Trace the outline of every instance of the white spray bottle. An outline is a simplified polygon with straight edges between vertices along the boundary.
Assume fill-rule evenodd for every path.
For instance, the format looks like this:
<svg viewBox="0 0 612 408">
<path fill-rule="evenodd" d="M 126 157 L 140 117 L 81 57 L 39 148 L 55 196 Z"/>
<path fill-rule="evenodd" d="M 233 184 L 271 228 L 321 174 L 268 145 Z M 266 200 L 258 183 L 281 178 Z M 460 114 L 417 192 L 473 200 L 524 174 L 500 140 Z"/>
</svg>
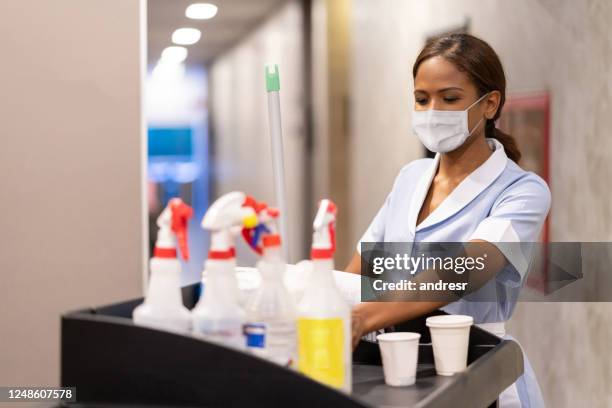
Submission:
<svg viewBox="0 0 612 408">
<path fill-rule="evenodd" d="M 251 247 L 263 257 L 256 265 L 262 279 L 261 285 L 252 296 L 246 307 L 247 319 L 245 330 L 247 348 L 254 354 L 286 367 L 295 367 L 297 355 L 296 322 L 296 310 L 292 295 L 286 289 L 283 281 L 286 265 L 281 252 L 281 237 L 279 233 L 277 224 L 280 213 L 278 209 L 266 207 L 264 203 L 254 203 L 253 206 L 258 215 L 259 223 L 255 229 L 243 230 L 243 234 Z"/>
<path fill-rule="evenodd" d="M 133 318 L 136 324 L 149 326 L 179 332 L 189 332 L 191 325 L 191 316 L 189 310 L 183 305 L 180 286 L 181 265 L 177 257 L 177 243 L 184 260 L 189 258 L 187 235 L 187 224 L 193 213 L 192 209 L 179 198 L 172 198 L 157 220 L 159 230 L 153 256 L 150 262 L 150 279 L 147 293 L 143 304 L 134 309 Z"/>
<path fill-rule="evenodd" d="M 244 349 L 245 345 L 243 331 L 246 315 L 240 304 L 238 287 L 236 275 L 236 265 L 234 241 L 237 234 L 241 231 L 243 227 L 252 228 L 257 225 L 257 218 L 254 209 L 244 205 L 248 196 L 241 192 L 231 192 L 221 197 L 209 208 L 202 221 L 202 227 L 211 231 L 211 245 L 205 267 L 205 281 L 204 292 L 197 304 L 192 311 L 193 330 L 196 335 L 200 335 L 209 340 L 223 345 L 240 349 Z"/>
<path fill-rule="evenodd" d="M 336 204 L 325 198 L 320 203 L 313 225 L 314 230 L 311 254 L 313 268 L 298 307 L 298 368 L 304 374 L 327 385 L 350 393 L 352 385 L 351 311 L 335 284 L 333 273 L 334 268 L 333 257 L 335 250 L 335 236 Z"/>
</svg>

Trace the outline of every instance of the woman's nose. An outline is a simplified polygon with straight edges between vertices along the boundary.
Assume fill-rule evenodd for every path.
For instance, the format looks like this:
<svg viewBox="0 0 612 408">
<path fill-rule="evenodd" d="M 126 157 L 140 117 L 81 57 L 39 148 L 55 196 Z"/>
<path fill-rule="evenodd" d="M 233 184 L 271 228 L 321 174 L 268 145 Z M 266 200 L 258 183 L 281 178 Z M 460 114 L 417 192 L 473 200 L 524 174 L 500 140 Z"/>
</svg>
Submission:
<svg viewBox="0 0 612 408">
<path fill-rule="evenodd" d="M 430 98 L 427 108 L 429 110 L 440 110 L 442 105 L 440 101 L 436 98 Z"/>
</svg>

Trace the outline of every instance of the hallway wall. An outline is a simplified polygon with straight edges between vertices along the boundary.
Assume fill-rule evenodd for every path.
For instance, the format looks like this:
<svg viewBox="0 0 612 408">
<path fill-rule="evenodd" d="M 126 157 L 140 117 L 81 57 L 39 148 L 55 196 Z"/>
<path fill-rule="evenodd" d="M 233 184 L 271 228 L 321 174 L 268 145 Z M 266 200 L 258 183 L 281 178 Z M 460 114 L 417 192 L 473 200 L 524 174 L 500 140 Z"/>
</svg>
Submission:
<svg viewBox="0 0 612 408">
<path fill-rule="evenodd" d="M 612 241 L 612 190 L 608 187 L 612 176 L 612 114 L 612 25 L 612 3 L 598 0 L 581 1 L 521 0 L 514 1 L 440 0 L 427 1 L 407 0 L 353 0 L 351 101 L 352 201 L 356 204 L 352 246 L 357 241 L 384 200 L 400 167 L 411 160 L 422 157 L 421 145 L 411 131 L 410 114 L 413 105 L 412 64 L 428 35 L 460 26 L 469 18 L 472 33 L 488 41 L 499 54 L 506 71 L 509 92 L 549 89 L 551 96 L 551 126 L 550 165 L 552 198 L 551 241 Z M 509 325 L 509 332 L 519 339 L 533 363 L 547 402 L 550 407 L 612 406 L 612 362 L 608 357 L 609 341 L 612 337 L 612 304 L 548 304 L 524 303 L 519 305 Z"/>
<path fill-rule="evenodd" d="M 0 299 L 0 384 L 8 386 L 53 386 L 59 384 L 60 314 L 74 309 L 111 303 L 141 295 L 147 255 L 143 173 L 145 156 L 144 129 L 141 108 L 142 79 L 144 71 L 145 0 L 57 0 L 53 1 L 21 0 L 2 0 L 0 4 L 0 47 L 3 57 L 0 65 L 1 115 L 0 181 L 3 191 L 0 207 L 1 242 L 0 249 Z"/>
<path fill-rule="evenodd" d="M 267 96 L 265 87 L 264 66 L 268 63 L 279 64 L 281 110 L 285 157 L 286 184 L 289 212 L 288 225 L 291 260 L 295 261 L 305 257 L 303 233 L 304 197 L 303 186 L 304 150 L 305 142 L 304 137 L 302 41 L 302 18 L 299 1 L 290 1 L 246 38 L 215 61 L 210 68 L 211 117 L 213 145 L 213 171 L 215 195 L 211 201 L 223 194 L 235 190 L 243 191 L 271 205 L 278 205 L 275 201 L 268 120 Z M 241 264 L 252 263 L 255 257 L 239 244 L 238 257 Z"/>
</svg>

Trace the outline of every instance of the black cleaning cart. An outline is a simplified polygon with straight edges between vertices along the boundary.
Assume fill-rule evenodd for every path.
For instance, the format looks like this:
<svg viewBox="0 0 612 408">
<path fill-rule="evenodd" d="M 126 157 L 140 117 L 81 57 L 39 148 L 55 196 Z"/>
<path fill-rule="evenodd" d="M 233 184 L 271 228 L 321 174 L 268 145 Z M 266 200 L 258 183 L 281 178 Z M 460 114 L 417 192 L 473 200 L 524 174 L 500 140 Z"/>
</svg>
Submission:
<svg viewBox="0 0 612 408">
<path fill-rule="evenodd" d="M 61 319 L 61 386 L 76 387 L 76 402 L 69 406 L 135 406 L 250 407 L 441 407 L 482 407 L 495 406 L 498 395 L 523 373 L 522 351 L 516 342 L 502 339 L 476 327 L 471 327 L 467 370 L 450 377 L 436 376 L 429 332 L 425 324 L 425 317 L 399 325 L 396 330 L 421 332 L 416 384 L 406 387 L 385 386 L 378 345 L 365 342 L 360 343 L 353 355 L 353 392 L 348 395 L 320 384 L 302 375 L 253 356 L 188 336 L 137 326 L 131 319 L 133 309 L 142 302 L 142 298 L 107 306 L 80 310 L 64 314 Z M 193 308 L 197 297 L 197 284 L 183 288 L 183 298 L 187 307 Z"/>
</svg>

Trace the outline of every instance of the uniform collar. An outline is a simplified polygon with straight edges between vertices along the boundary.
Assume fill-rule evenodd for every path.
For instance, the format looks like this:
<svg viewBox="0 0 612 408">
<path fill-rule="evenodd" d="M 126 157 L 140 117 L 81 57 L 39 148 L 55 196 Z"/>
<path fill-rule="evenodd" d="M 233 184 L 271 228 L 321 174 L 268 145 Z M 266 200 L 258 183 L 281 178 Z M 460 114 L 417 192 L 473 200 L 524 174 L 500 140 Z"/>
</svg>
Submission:
<svg viewBox="0 0 612 408">
<path fill-rule="evenodd" d="M 435 157 L 431 164 L 419 180 L 411 201 L 409 213 L 409 225 L 410 231 L 413 235 L 418 231 L 447 219 L 461 210 L 497 179 L 506 166 L 508 158 L 501 143 L 495 139 L 487 138 L 487 142 L 494 151 L 492 155 L 480 166 L 467 176 L 431 214 L 416 227 L 416 222 L 420 211 L 438 167 L 440 158 L 439 152 Z"/>
</svg>

